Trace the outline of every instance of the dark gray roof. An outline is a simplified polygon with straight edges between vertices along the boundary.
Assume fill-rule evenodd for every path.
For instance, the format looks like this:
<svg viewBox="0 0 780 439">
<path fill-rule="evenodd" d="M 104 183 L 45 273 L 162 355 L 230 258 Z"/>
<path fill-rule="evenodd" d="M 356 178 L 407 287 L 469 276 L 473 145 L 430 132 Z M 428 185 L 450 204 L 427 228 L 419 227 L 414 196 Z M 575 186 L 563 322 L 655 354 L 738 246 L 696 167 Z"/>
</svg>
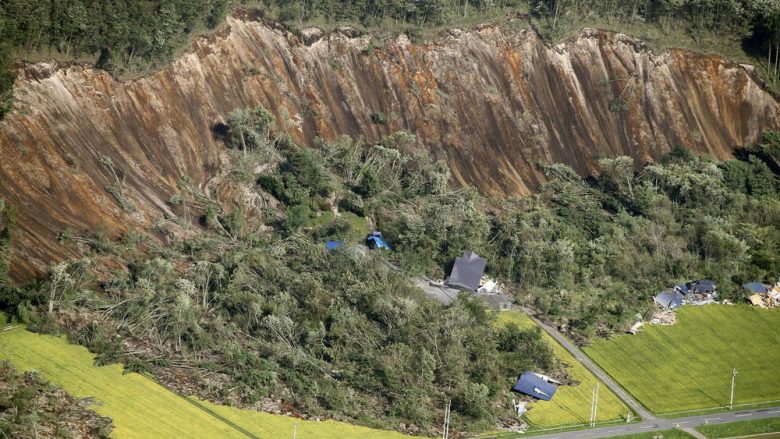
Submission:
<svg viewBox="0 0 780 439">
<path fill-rule="evenodd" d="M 760 282 L 752 282 L 741 285 L 744 286 L 742 287 L 754 293 L 766 293 L 769 289 L 769 287 Z"/>
<path fill-rule="evenodd" d="M 447 283 L 452 286 L 463 288 L 474 291 L 478 289 L 480 280 L 484 273 L 487 262 L 486 258 L 483 258 L 471 251 L 465 251 L 461 257 L 457 257 Z"/>
<path fill-rule="evenodd" d="M 692 292 L 699 293 L 707 292 L 711 292 L 715 290 L 716 285 L 714 281 L 704 279 L 706 280 L 701 280 L 694 282 L 691 288 Z"/>
<path fill-rule="evenodd" d="M 683 296 L 681 293 L 674 291 L 665 291 L 655 296 L 654 301 L 659 305 L 664 308 L 676 308 L 680 307 L 683 303 Z"/>
</svg>

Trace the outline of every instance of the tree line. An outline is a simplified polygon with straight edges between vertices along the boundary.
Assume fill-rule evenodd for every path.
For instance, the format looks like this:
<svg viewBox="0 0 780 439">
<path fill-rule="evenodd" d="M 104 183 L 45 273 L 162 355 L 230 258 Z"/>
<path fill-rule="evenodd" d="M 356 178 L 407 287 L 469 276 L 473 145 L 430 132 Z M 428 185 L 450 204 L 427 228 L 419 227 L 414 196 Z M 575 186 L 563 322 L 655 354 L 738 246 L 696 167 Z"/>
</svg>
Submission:
<svg viewBox="0 0 780 439">
<path fill-rule="evenodd" d="M 55 51 L 65 58 L 77 59 L 83 57 L 96 60 L 97 67 L 122 70 L 129 69 L 139 70 L 148 69 L 155 61 L 168 59 L 173 51 L 184 45 L 192 32 L 212 29 L 223 21 L 227 12 L 228 0 L 163 0 L 141 1 L 79 0 L 7 0 L 0 3 L 0 118 L 12 109 L 12 86 L 14 78 L 11 63 L 14 57 L 26 58 L 40 51 Z"/>
<path fill-rule="evenodd" d="M 397 0 L 372 1 L 362 0 L 259 0 L 259 9 L 270 18 L 296 25 L 312 20 L 361 24 L 370 29 L 381 27 L 388 21 L 412 33 L 433 25 L 460 25 L 480 16 L 486 19 L 510 12 L 529 11 L 538 21 L 542 35 L 554 38 L 566 22 L 587 21 L 591 16 L 624 22 L 654 23 L 665 27 L 681 26 L 695 38 L 704 31 L 725 37 L 742 39 L 747 50 L 757 58 L 766 57 L 766 71 L 771 82 L 780 81 L 780 2 L 769 0 L 629 0 L 421 0 L 412 2 Z M 193 31 L 214 28 L 224 20 L 231 0 L 158 0 L 138 2 L 99 0 L 8 0 L 0 4 L 0 117 L 10 111 L 13 103 L 12 86 L 14 78 L 10 63 L 14 57 L 26 57 L 41 50 L 53 50 L 67 58 L 85 57 L 96 59 L 97 66 L 110 69 L 143 71 L 159 60 L 166 60 L 176 48 L 183 46 Z"/>
</svg>

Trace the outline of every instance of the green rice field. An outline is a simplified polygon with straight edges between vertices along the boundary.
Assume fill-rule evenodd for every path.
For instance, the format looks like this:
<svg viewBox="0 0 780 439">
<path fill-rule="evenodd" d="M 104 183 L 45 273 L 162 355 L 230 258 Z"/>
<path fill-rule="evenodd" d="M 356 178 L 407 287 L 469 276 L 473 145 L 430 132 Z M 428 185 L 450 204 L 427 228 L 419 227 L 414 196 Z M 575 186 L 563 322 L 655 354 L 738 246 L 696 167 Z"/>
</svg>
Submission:
<svg viewBox="0 0 780 439">
<path fill-rule="evenodd" d="M 693 439 L 693 436 L 683 431 L 675 429 L 670 430 L 658 431 L 630 435 L 616 436 L 610 439 L 652 439 L 656 438 L 671 439 Z"/>
<path fill-rule="evenodd" d="M 64 338 L 30 333 L 21 326 L 5 324 L 4 317 L 0 313 L 0 360 L 7 360 L 16 368 L 23 371 L 36 370 L 45 378 L 76 397 L 92 397 L 96 403 L 92 408 L 102 415 L 112 417 L 115 428 L 111 436 L 118 439 L 131 438 L 238 438 L 289 439 L 296 428 L 296 439 L 332 439 L 384 438 L 395 439 L 410 437 L 394 432 L 371 429 L 334 421 L 317 422 L 217 405 L 191 398 L 182 397 L 142 375 L 134 373 L 123 375 L 123 367 L 117 364 L 100 367 L 93 366 L 94 356 L 86 348 L 68 343 Z"/>
<path fill-rule="evenodd" d="M 571 378 L 581 383 L 576 386 L 560 386 L 551 401 L 536 401 L 529 405 L 529 410 L 525 417 L 528 423 L 534 428 L 551 428 L 563 425 L 578 425 L 585 424 L 589 421 L 591 396 L 594 385 L 599 381 L 567 351 L 551 337 L 543 331 L 543 337 L 552 348 L 557 358 L 568 366 L 567 371 Z M 625 418 L 629 410 L 615 394 L 602 384 L 599 391 L 598 422 L 617 420 Z M 534 327 L 535 323 L 526 315 L 518 311 L 504 311 L 498 314 L 498 323 L 503 324 L 513 323 L 524 329 Z"/>
<path fill-rule="evenodd" d="M 722 407 L 729 403 L 732 368 L 737 370 L 734 404 L 749 404 L 780 400 L 780 380 L 777 375 L 780 368 L 780 309 L 768 310 L 739 305 L 707 305 L 698 307 L 686 305 L 677 311 L 677 324 L 671 326 L 645 325 L 637 335 L 620 335 L 608 340 L 599 340 L 585 350 L 600 366 L 653 413 L 666 414 L 704 408 Z"/>
<path fill-rule="evenodd" d="M 771 418 L 768 419 L 734 422 L 716 425 L 710 425 L 698 427 L 695 429 L 712 439 L 725 438 L 730 438 L 751 435 L 766 434 L 780 432 L 780 418 Z M 780 433 L 777 433 L 777 437 L 780 437 Z"/>
</svg>

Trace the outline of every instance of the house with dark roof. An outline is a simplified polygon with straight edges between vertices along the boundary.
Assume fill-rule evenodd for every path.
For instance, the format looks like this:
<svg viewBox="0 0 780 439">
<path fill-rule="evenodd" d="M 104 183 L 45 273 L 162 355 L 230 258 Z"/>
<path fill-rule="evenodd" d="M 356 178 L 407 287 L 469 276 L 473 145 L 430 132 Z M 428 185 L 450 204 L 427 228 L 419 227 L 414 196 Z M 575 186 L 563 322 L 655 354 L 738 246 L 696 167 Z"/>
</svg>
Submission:
<svg viewBox="0 0 780 439">
<path fill-rule="evenodd" d="M 742 287 L 751 293 L 766 294 L 771 288 L 771 286 L 766 285 L 760 282 L 752 282 L 741 285 Z"/>
<path fill-rule="evenodd" d="M 557 389 L 555 386 L 548 382 L 538 375 L 531 372 L 525 372 L 519 376 L 516 383 L 512 388 L 513 391 L 525 394 L 535 398 L 547 401 L 551 400 Z"/>
<path fill-rule="evenodd" d="M 663 308 L 668 309 L 675 309 L 680 307 L 683 303 L 684 295 L 675 289 L 672 290 L 664 291 L 655 296 L 654 300 L 657 304 Z"/>
<path fill-rule="evenodd" d="M 447 285 L 457 288 L 459 288 L 474 292 L 478 290 L 480 285 L 480 281 L 486 268 L 487 260 L 481 257 L 472 251 L 464 251 L 463 255 L 457 258 L 447 281 Z"/>
<path fill-rule="evenodd" d="M 693 282 L 689 285 L 690 292 L 698 294 L 702 294 L 715 293 L 716 285 L 714 281 L 705 279 L 704 280 L 700 280 Z"/>
</svg>

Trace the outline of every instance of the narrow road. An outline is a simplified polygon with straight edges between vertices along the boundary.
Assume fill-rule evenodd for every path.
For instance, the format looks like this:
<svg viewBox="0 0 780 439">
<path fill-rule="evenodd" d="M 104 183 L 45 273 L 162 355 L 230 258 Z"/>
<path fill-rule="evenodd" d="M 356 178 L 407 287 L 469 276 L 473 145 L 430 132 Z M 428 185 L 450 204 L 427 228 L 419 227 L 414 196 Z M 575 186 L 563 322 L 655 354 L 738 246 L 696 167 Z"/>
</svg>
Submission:
<svg viewBox="0 0 780 439">
<path fill-rule="evenodd" d="M 598 366 L 573 343 L 557 330 L 543 323 L 534 317 L 532 313 L 526 308 L 522 308 L 523 312 L 530 316 L 531 319 L 551 336 L 576 358 L 579 362 L 595 375 L 599 379 L 623 401 L 638 415 L 645 421 L 652 421 L 658 419 L 653 415 L 605 372 Z"/>
<path fill-rule="evenodd" d="M 666 430 L 677 428 L 687 431 L 699 426 L 725 423 L 739 421 L 756 420 L 776 417 L 780 417 L 780 406 L 777 407 L 735 412 L 731 412 L 703 415 L 674 419 L 657 419 L 634 424 L 625 424 L 593 429 L 564 432 L 557 432 L 541 435 L 533 435 L 533 439 L 593 439 Z M 519 434 L 514 438 L 523 438 L 524 434 Z M 502 436 L 506 439 L 512 436 Z"/>
</svg>

